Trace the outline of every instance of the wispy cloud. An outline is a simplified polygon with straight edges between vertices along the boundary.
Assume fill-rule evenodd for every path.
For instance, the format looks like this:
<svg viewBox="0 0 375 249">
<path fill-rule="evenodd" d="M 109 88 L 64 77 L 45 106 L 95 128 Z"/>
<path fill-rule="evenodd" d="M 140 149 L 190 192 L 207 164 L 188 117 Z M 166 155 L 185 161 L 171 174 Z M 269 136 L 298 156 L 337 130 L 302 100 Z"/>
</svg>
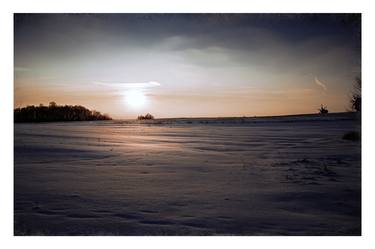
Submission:
<svg viewBox="0 0 375 249">
<path fill-rule="evenodd" d="M 315 82 L 318 86 L 322 87 L 322 88 L 325 92 L 327 90 L 327 86 L 322 82 L 315 76 Z"/>
<path fill-rule="evenodd" d="M 16 67 L 18 66 L 14 67 L 14 71 L 17 72 L 25 72 L 30 71 L 30 69 L 25 67 Z"/>
<path fill-rule="evenodd" d="M 143 82 L 113 82 L 97 81 L 92 82 L 97 85 L 108 86 L 108 87 L 119 88 L 143 88 L 141 89 L 148 88 L 157 87 L 161 85 L 160 83 L 155 81 Z"/>
</svg>

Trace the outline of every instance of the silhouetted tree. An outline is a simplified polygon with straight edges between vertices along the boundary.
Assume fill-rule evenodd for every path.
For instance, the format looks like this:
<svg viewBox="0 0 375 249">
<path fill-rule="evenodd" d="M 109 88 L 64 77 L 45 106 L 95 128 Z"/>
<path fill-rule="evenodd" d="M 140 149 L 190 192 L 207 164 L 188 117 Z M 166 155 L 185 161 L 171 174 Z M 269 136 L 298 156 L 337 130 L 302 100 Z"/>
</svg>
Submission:
<svg viewBox="0 0 375 249">
<path fill-rule="evenodd" d="M 353 111 L 361 112 L 361 79 L 360 77 L 356 77 L 355 80 L 355 84 L 354 82 L 353 89 L 351 99 L 351 107 Z"/>
<path fill-rule="evenodd" d="M 29 106 L 21 108 L 16 108 L 14 111 L 14 122 L 40 122 L 63 121 L 80 121 L 103 120 L 112 120 L 107 114 L 102 114 L 96 111 L 91 111 L 84 107 L 79 105 L 71 106 L 72 105 L 59 106 L 54 102 L 50 102 L 48 107 L 41 104 L 38 106 Z"/>
<path fill-rule="evenodd" d="M 327 114 L 328 112 L 328 110 L 326 106 L 320 105 L 322 106 L 318 109 L 320 114 Z"/>
<path fill-rule="evenodd" d="M 150 120 L 154 119 L 154 116 L 148 113 L 144 116 L 142 115 L 141 115 L 136 118 L 139 120 Z"/>
</svg>

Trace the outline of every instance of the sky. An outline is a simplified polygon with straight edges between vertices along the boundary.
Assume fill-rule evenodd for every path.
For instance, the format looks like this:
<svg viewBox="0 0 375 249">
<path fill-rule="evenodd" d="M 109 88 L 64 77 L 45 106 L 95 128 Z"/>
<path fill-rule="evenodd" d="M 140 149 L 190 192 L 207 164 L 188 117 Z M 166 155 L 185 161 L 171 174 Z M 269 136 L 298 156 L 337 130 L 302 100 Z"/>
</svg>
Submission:
<svg viewBox="0 0 375 249">
<path fill-rule="evenodd" d="M 321 104 L 326 105 L 331 113 L 349 110 L 349 101 L 355 77 L 361 75 L 361 16 L 357 14 L 14 14 L 14 107 L 45 104 L 53 101 L 60 105 L 80 105 L 108 114 L 114 118 L 134 118 L 141 114 L 150 113 L 158 118 L 177 117 L 196 117 L 259 116 L 316 113 Z"/>
</svg>

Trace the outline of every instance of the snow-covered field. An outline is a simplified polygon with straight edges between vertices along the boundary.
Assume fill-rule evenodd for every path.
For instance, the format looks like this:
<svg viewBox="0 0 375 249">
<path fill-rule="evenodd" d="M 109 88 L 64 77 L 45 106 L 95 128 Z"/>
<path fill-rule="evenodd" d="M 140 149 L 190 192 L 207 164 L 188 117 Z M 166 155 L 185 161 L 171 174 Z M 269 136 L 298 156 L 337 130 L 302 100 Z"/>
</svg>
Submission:
<svg viewBox="0 0 375 249">
<path fill-rule="evenodd" d="M 184 119 L 166 119 L 142 122 L 134 121 L 73 122 L 63 123 L 15 124 L 15 180 L 15 235 L 361 235 L 361 143 L 341 139 L 346 132 L 360 129 L 360 125 L 351 114 L 332 114 L 324 116 L 314 115 L 268 118 Z"/>
</svg>

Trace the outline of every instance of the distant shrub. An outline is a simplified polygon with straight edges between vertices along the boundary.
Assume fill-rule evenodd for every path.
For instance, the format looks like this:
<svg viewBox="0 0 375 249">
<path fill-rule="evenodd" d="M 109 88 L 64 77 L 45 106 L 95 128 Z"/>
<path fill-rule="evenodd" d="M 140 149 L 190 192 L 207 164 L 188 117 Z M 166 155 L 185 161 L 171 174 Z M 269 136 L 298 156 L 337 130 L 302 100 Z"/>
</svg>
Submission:
<svg viewBox="0 0 375 249">
<path fill-rule="evenodd" d="M 148 113 L 147 114 L 143 116 L 143 115 L 138 116 L 137 119 L 140 120 L 150 120 L 154 119 L 154 116 Z"/>
<path fill-rule="evenodd" d="M 361 136 L 359 132 L 354 131 L 350 131 L 350 132 L 345 133 L 343 137 L 341 137 L 345 140 L 355 141 L 359 141 L 361 138 Z"/>
<path fill-rule="evenodd" d="M 50 102 L 48 107 L 41 104 L 38 106 L 34 106 L 34 105 L 21 108 L 16 108 L 14 111 L 14 122 L 44 122 L 67 121 L 82 121 L 105 120 L 112 120 L 107 114 L 102 114 L 94 110 L 92 111 L 82 106 L 77 105 L 73 106 L 71 105 L 59 106 L 54 102 Z"/>
<path fill-rule="evenodd" d="M 328 110 L 326 106 L 321 105 L 320 109 L 318 109 L 320 114 L 327 114 L 328 112 Z"/>
</svg>

